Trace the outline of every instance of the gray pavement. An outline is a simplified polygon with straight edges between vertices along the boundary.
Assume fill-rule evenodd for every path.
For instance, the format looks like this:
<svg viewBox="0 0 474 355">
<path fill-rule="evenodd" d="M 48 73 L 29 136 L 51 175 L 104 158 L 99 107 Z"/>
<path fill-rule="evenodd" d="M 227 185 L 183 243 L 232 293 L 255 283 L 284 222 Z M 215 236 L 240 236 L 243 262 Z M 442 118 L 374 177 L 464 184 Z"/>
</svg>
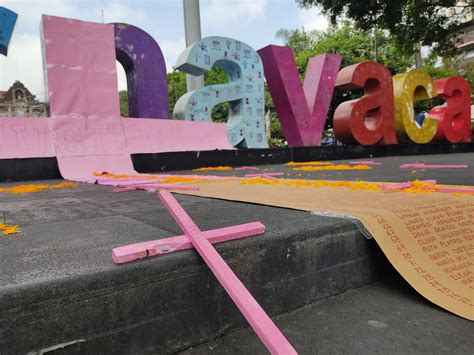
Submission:
<svg viewBox="0 0 474 355">
<path fill-rule="evenodd" d="M 119 266 L 112 263 L 111 252 L 113 247 L 136 242 L 182 234 L 155 194 L 143 192 L 112 193 L 110 186 L 80 184 L 76 187 L 22 195 L 1 194 L 0 211 L 8 211 L 7 224 L 20 224 L 21 234 L 0 237 L 0 354 L 5 355 L 39 351 L 63 344 L 73 342 L 62 351 L 68 354 L 100 353 L 128 354 L 167 353 L 181 350 L 244 326 L 245 322 L 221 287 L 194 251 L 190 250 L 147 259 Z M 366 240 L 352 223 L 346 220 L 314 216 L 306 212 L 187 196 L 176 197 L 200 227 L 205 230 L 260 220 L 266 227 L 266 235 L 219 244 L 216 248 L 270 315 L 277 315 L 302 306 L 314 300 L 368 284 L 380 277 L 381 254 L 373 240 Z M 42 181 L 49 184 L 60 181 Z"/>
<path fill-rule="evenodd" d="M 22 195 L 0 194 L 0 211 L 8 211 L 7 224 L 20 224 L 21 234 L 0 237 L 0 354 L 14 354 L 43 348 L 80 337 L 88 341 L 67 347 L 63 353 L 160 353 L 181 350 L 242 327 L 246 324 L 193 250 L 118 266 L 113 264 L 110 256 L 112 247 L 136 242 L 182 234 L 155 194 L 143 192 L 112 193 L 109 186 L 81 184 L 76 187 Z M 253 238 L 221 244 L 218 249 L 243 281 L 273 316 L 305 306 L 317 300 L 368 284 L 380 278 L 386 281 L 324 300 L 281 317 L 278 322 L 301 353 L 387 352 L 422 353 L 448 351 L 464 354 L 474 344 L 464 335 L 473 324 L 450 314 L 425 301 L 407 286 L 399 287 L 387 282 L 396 277 L 381 275 L 381 268 L 390 267 L 373 241 L 367 241 L 352 223 L 344 219 L 314 216 L 304 212 L 265 206 L 177 195 L 178 200 L 204 230 L 259 220 L 268 227 L 263 239 Z M 283 165 L 259 166 L 262 172 L 283 171 L 288 178 L 383 181 L 404 181 L 417 179 L 436 179 L 439 183 L 474 185 L 474 153 L 364 159 L 384 162 L 368 171 L 316 172 L 296 172 Z M 244 331 L 194 349 L 203 353 L 216 346 L 214 353 L 227 352 L 255 353 L 262 351 L 259 341 Z M 423 162 L 433 164 L 469 164 L 469 169 L 401 170 L 398 165 L 412 162 Z M 248 171 L 210 172 L 217 175 L 245 175 Z M 61 180 L 29 182 L 53 184 Z M 19 183 L 0 184 L 5 188 Z M 173 307 L 183 308 L 177 314 Z M 201 304 L 192 306 L 197 299 Z"/>
<path fill-rule="evenodd" d="M 23 232 L 19 235 L 0 238 L 0 285 L 47 278 L 53 274 L 72 271 L 76 273 L 85 268 L 89 270 L 101 270 L 112 267 L 108 255 L 111 247 L 134 242 L 176 235 L 180 231 L 155 195 L 141 191 L 121 193 L 111 193 L 111 186 L 80 184 L 77 188 L 50 190 L 37 193 L 20 195 L 0 193 L 0 212 L 7 211 L 7 223 L 19 224 Z M 373 166 L 373 170 L 351 171 L 293 171 L 293 167 L 281 165 L 260 166 L 259 172 L 284 172 L 286 178 L 341 180 L 392 181 L 404 181 L 417 179 L 435 179 L 440 183 L 466 185 L 474 185 L 474 153 L 379 158 L 370 160 L 382 162 L 382 166 Z M 277 210 L 279 215 L 291 214 L 306 215 L 306 213 L 268 207 L 260 207 L 242 203 L 228 202 L 189 196 L 177 195 L 178 200 L 185 206 L 193 207 L 190 212 L 204 229 L 222 227 L 233 224 L 249 222 L 258 219 L 266 222 L 270 232 L 277 225 L 276 230 L 282 230 L 281 220 L 266 220 Z M 426 169 L 425 171 L 399 168 L 400 163 L 423 162 L 429 164 L 469 164 L 468 169 Z M 254 171 L 233 171 L 204 172 L 182 171 L 176 173 L 227 175 L 243 176 Z M 330 226 L 336 219 L 312 216 L 311 224 L 325 223 Z M 58 254 L 63 256 L 53 266 L 41 261 L 54 260 Z M 72 252 L 81 255 L 78 263 L 73 262 L 76 258 L 68 257 Z M 56 184 L 60 180 L 50 180 L 32 183 Z M 18 183 L 4 183 L 0 186 L 13 186 Z M 334 161 L 334 163 L 344 163 L 348 161 Z"/>
<path fill-rule="evenodd" d="M 276 317 L 275 322 L 300 354 L 472 354 L 474 347 L 474 324 L 433 306 L 419 295 L 396 274 L 391 277 L 357 289 L 350 290 L 342 294 L 321 300 L 292 312 Z M 250 328 L 246 328 L 209 342 L 189 349 L 180 354 L 185 355 L 220 354 L 263 354 L 267 353 L 261 342 Z"/>
<path fill-rule="evenodd" d="M 456 154 L 444 154 L 409 156 L 399 156 L 379 158 L 370 158 L 347 160 L 333 160 L 333 164 L 346 164 L 350 161 L 363 161 L 370 160 L 383 163 L 383 165 L 372 166 L 372 170 L 340 171 L 297 171 L 293 170 L 294 166 L 278 165 L 264 165 L 258 166 L 260 171 L 220 171 L 204 172 L 180 171 L 180 173 L 190 173 L 204 175 L 208 174 L 219 175 L 230 175 L 243 176 L 246 174 L 265 172 L 284 172 L 283 178 L 311 179 L 334 180 L 354 180 L 400 182 L 418 179 L 420 180 L 431 179 L 436 179 L 439 184 L 474 185 L 474 153 L 458 153 Z M 468 165 L 468 168 L 456 169 L 401 169 L 400 165 L 406 163 L 421 163 L 441 165 Z"/>
</svg>

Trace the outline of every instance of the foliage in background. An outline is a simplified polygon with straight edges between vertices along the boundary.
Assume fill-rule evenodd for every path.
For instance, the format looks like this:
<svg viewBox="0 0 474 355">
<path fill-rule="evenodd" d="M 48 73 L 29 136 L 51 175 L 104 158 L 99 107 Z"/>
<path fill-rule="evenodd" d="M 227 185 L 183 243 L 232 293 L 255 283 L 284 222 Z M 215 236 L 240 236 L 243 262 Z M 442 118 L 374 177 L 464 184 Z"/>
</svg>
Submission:
<svg viewBox="0 0 474 355">
<path fill-rule="evenodd" d="M 173 117 L 173 109 L 176 103 L 180 97 L 186 93 L 186 78 L 184 73 L 177 71 L 167 73 L 168 84 L 169 102 L 170 106 L 169 111 L 170 109 L 170 117 Z"/>
<path fill-rule="evenodd" d="M 458 4 L 458 0 L 436 0 L 430 1 L 412 0 L 306 0 L 295 0 L 303 7 L 321 6 L 323 13 L 329 16 L 331 23 L 335 24 L 342 19 L 346 18 L 354 21 L 361 30 L 371 30 L 375 27 L 386 30 L 392 35 L 398 46 L 409 52 L 414 50 L 415 45 L 419 43 L 426 46 L 432 46 L 436 53 L 442 56 L 449 55 L 456 51 L 451 35 L 459 30 L 461 26 L 457 17 L 453 16 L 448 10 Z M 469 4 L 458 6 L 459 11 L 470 11 Z"/>
<path fill-rule="evenodd" d="M 127 91 L 124 90 L 119 92 L 120 111 L 122 117 L 127 117 L 129 116 L 128 99 L 128 95 Z"/>
<path fill-rule="evenodd" d="M 271 139 L 269 141 L 270 146 L 279 146 L 286 145 L 281 129 L 279 121 L 274 110 L 272 99 L 266 87 L 265 90 L 265 111 L 270 120 Z M 186 93 L 186 78 L 184 73 L 180 72 L 168 73 L 168 86 L 170 102 L 170 117 L 173 117 L 173 109 L 178 99 Z M 224 71 L 219 68 L 215 67 L 205 75 L 205 85 L 223 84 L 228 82 L 228 79 Z M 212 117 L 214 122 L 227 122 L 228 119 L 229 103 L 223 103 L 213 107 Z"/>
<path fill-rule="evenodd" d="M 317 55 L 327 53 L 336 53 L 344 57 L 341 67 L 344 67 L 356 63 L 372 60 L 375 60 L 374 45 L 374 35 L 373 31 L 367 31 L 359 29 L 351 21 L 345 21 L 339 26 L 332 26 L 326 31 L 322 32 L 318 31 L 290 30 L 283 29 L 278 31 L 276 37 L 284 41 L 284 45 L 292 48 L 295 55 L 298 69 L 303 78 L 309 59 Z M 377 61 L 387 66 L 392 73 L 397 73 L 405 71 L 413 65 L 413 55 L 399 47 L 392 36 L 381 30 L 377 30 L 377 34 L 378 48 L 379 46 Z"/>
<path fill-rule="evenodd" d="M 173 117 L 173 110 L 176 103 L 180 97 L 186 93 L 186 75 L 178 71 L 167 73 L 168 79 L 168 88 L 170 103 L 170 117 Z M 205 85 L 223 84 L 228 82 L 226 74 L 220 69 L 215 66 L 212 70 L 205 74 Z M 214 107 L 212 115 L 214 122 L 226 122 L 228 115 L 228 103 L 223 103 Z"/>
<path fill-rule="evenodd" d="M 473 94 L 474 92 L 474 61 L 467 63 L 460 72 L 461 75 L 463 75 L 465 79 L 469 81 L 471 88 L 471 94 Z"/>
<path fill-rule="evenodd" d="M 283 39 L 284 45 L 292 48 L 295 56 L 298 70 L 303 79 L 309 59 L 315 56 L 326 53 L 335 53 L 344 57 L 341 67 L 375 59 L 374 46 L 374 32 L 359 29 L 351 21 L 345 21 L 339 26 L 333 26 L 323 32 L 318 31 L 290 30 L 283 29 L 277 32 L 277 38 Z M 379 47 L 377 61 L 388 67 L 392 74 L 406 72 L 413 64 L 413 55 L 399 47 L 393 37 L 385 31 L 380 30 L 376 33 Z M 344 91 L 335 89 L 325 125 L 325 129 L 332 129 L 334 111 L 342 102 L 362 96 L 362 90 Z"/>
<path fill-rule="evenodd" d="M 167 73 L 170 110 L 170 117 L 173 117 L 173 110 L 178 99 L 186 93 L 186 77 L 184 73 L 178 71 Z M 205 85 L 223 84 L 227 82 L 227 76 L 223 71 L 215 67 L 205 75 Z M 215 122 L 226 122 L 228 115 L 228 103 L 225 103 L 218 105 L 214 108 L 212 116 Z M 127 117 L 128 115 L 128 102 L 127 91 L 119 91 L 120 99 L 120 107 L 122 116 Z"/>
</svg>

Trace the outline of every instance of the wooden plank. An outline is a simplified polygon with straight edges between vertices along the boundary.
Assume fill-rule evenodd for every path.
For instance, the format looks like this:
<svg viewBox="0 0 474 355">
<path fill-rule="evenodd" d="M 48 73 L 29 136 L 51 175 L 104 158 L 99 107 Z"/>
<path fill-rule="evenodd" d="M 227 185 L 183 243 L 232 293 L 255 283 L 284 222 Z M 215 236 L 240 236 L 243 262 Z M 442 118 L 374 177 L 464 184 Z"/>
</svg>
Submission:
<svg viewBox="0 0 474 355">
<path fill-rule="evenodd" d="M 164 191 L 159 191 L 159 197 L 174 219 L 192 243 L 195 248 L 213 273 L 259 337 L 267 348 L 273 354 L 296 354 L 295 350 L 254 298 L 207 239 L 204 234 L 193 221 L 170 192 Z"/>
<path fill-rule="evenodd" d="M 186 235 L 182 235 L 173 237 L 136 243 L 115 248 L 112 251 L 112 259 L 117 264 L 129 262 L 149 256 L 153 256 L 170 253 L 181 250 L 192 249 L 193 245 Z M 265 226 L 259 222 L 254 222 L 228 227 L 216 229 L 204 232 L 205 237 L 213 244 L 252 236 L 262 235 L 265 231 Z"/>
</svg>

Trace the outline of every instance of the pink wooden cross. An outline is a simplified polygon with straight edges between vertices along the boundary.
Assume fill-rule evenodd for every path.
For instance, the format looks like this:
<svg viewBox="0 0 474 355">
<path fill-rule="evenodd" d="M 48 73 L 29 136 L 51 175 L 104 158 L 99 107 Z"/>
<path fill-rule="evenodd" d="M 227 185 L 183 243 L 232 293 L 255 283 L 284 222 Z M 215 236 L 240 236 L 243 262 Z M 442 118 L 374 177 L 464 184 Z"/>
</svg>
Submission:
<svg viewBox="0 0 474 355">
<path fill-rule="evenodd" d="M 295 350 L 261 307 L 219 254 L 206 237 L 205 232 L 202 232 L 170 192 L 164 191 L 160 191 L 158 195 L 162 202 L 200 255 L 254 330 L 267 348 L 273 354 L 298 354 Z"/>
<path fill-rule="evenodd" d="M 149 256 L 155 256 L 193 248 L 192 244 L 186 235 L 142 242 L 115 248 L 112 251 L 112 259 L 116 264 L 120 264 L 129 262 Z M 211 244 L 247 237 L 261 235 L 265 232 L 265 226 L 259 222 L 253 222 L 234 226 L 216 229 L 204 232 L 205 236 Z"/>
<path fill-rule="evenodd" d="M 122 185 L 123 184 L 119 185 L 119 188 L 111 190 L 114 192 L 124 192 L 136 190 L 145 190 L 150 192 L 154 192 L 158 190 L 165 190 L 196 191 L 200 189 L 198 187 L 186 186 L 168 184 L 150 183 L 144 184 L 134 184 L 130 185 L 126 184 Z"/>
</svg>

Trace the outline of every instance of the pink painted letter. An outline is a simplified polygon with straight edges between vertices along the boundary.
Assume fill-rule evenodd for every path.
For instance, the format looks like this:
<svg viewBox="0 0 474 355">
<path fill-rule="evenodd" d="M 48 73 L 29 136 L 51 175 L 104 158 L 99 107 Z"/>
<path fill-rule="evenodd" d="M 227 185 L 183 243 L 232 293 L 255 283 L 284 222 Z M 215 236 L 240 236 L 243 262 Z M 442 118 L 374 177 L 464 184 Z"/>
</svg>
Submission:
<svg viewBox="0 0 474 355">
<path fill-rule="evenodd" d="M 301 146 L 316 146 L 320 145 L 326 117 L 331 100 L 338 71 L 343 57 L 336 54 L 324 54 L 311 58 L 308 65 L 303 86 L 300 80 L 292 50 L 286 47 L 270 45 L 259 50 L 258 52 L 264 64 L 264 71 L 268 86 L 274 102 L 275 108 L 279 116 L 285 137 L 290 147 Z"/>
</svg>

